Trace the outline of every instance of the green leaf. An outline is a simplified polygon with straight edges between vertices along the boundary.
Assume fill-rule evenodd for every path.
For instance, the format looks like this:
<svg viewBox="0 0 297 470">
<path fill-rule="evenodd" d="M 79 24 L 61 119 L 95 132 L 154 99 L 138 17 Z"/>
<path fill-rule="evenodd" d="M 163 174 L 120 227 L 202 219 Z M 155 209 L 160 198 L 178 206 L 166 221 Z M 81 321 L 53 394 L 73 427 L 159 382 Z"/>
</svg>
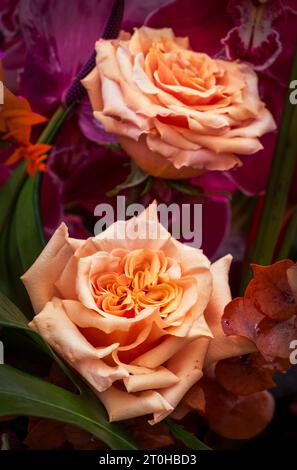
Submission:
<svg viewBox="0 0 297 470">
<path fill-rule="evenodd" d="M 0 365 L 0 416 L 15 415 L 35 416 L 52 419 L 72 424 L 81 428 L 95 436 L 107 444 L 111 449 L 122 450 L 136 450 L 137 448 L 133 442 L 128 438 L 123 430 L 117 425 L 109 423 L 106 417 L 106 413 L 99 400 L 92 392 L 86 390 L 80 395 L 76 395 L 62 388 L 20 371 L 8 365 Z"/>
<path fill-rule="evenodd" d="M 139 185 L 145 181 L 146 181 L 149 176 L 149 175 L 141 170 L 135 163 L 131 161 L 131 172 L 123 183 L 121 183 L 114 188 L 110 191 L 105 194 L 109 197 L 113 197 L 120 193 L 121 191 L 125 189 L 134 187 Z"/>
<path fill-rule="evenodd" d="M 75 424 L 97 436 L 109 445 L 113 442 L 109 436 L 102 437 L 102 427 L 107 429 L 107 433 L 120 433 L 122 440 L 124 435 L 120 427 L 111 424 L 106 421 L 105 413 L 103 408 L 98 399 L 77 375 L 68 368 L 44 340 L 41 336 L 28 327 L 28 321 L 25 315 L 6 297 L 0 293 L 0 326 L 8 328 L 14 328 L 19 330 L 30 337 L 40 349 L 57 362 L 61 369 L 65 374 L 75 385 L 80 395 L 76 395 L 27 374 L 22 373 L 8 366 L 4 369 L 8 368 L 8 372 L 2 374 L 4 365 L 0 365 L 0 415 L 19 414 L 34 416 L 46 417 L 63 421 Z M 92 423 L 88 428 L 86 427 L 89 416 L 85 417 L 80 422 L 74 421 L 73 413 L 75 410 L 70 406 L 70 410 L 64 409 L 60 413 L 54 408 L 58 405 L 55 402 L 57 395 L 57 388 L 59 396 L 65 397 L 65 404 L 68 398 L 70 399 L 69 404 L 74 406 L 76 404 L 85 409 L 89 410 L 88 414 L 100 421 L 96 423 L 98 429 L 94 431 Z M 27 379 L 20 388 L 20 392 L 24 392 L 28 397 L 28 401 L 23 403 L 24 399 L 20 395 L 15 397 L 16 403 L 8 401 L 6 397 L 5 405 L 2 406 L 4 390 L 2 382 L 11 379 L 12 395 L 17 391 L 20 385 L 20 380 L 25 377 Z M 47 405 L 38 406 L 34 405 L 34 401 L 42 399 L 47 400 Z M 119 449 L 134 448 L 134 444 L 125 437 L 131 447 L 118 447 Z M 41 397 L 38 398 L 39 391 L 41 391 Z M 11 407 L 16 406 L 15 412 Z M 37 380 L 38 384 L 37 389 L 35 386 Z M 116 445 L 125 445 L 120 442 Z M 50 395 L 53 390 L 54 396 Z M 33 383 L 33 388 L 31 389 L 31 383 Z M 31 392 L 34 394 L 30 397 Z M 49 386 L 49 390 L 45 389 Z"/>
<path fill-rule="evenodd" d="M 27 162 L 23 161 L 18 166 L 4 186 L 0 189 L 0 255 L 1 259 L 0 274 L 0 290 L 12 299 L 25 311 L 32 314 L 27 294 L 19 278 L 33 263 L 42 250 L 45 244 L 39 206 L 39 188 L 42 174 L 38 173 L 33 177 L 28 177 L 25 166 Z M 40 136 L 37 142 L 51 144 L 73 107 L 65 108 L 60 106 L 50 120 Z"/>
<path fill-rule="evenodd" d="M 272 163 L 270 171 L 268 185 L 264 201 L 264 205 L 258 230 L 257 237 L 250 252 L 247 253 L 247 260 L 246 264 L 254 263 L 262 265 L 266 265 L 271 264 L 274 260 L 274 254 L 284 216 L 291 181 L 294 174 L 294 168 L 296 164 L 297 150 L 296 130 L 297 126 L 297 107 L 290 100 L 291 91 L 290 86 L 288 86 L 284 109 L 282 114 L 281 123 L 276 144 Z M 297 50 L 296 48 L 289 84 L 297 75 Z M 248 276 L 244 272 L 243 287 L 243 291 L 251 276 L 251 269 Z"/>
<path fill-rule="evenodd" d="M 21 330 L 32 339 L 37 346 L 45 353 L 49 356 L 56 362 L 67 377 L 69 378 L 79 391 L 81 391 L 81 386 L 82 382 L 64 363 L 56 354 L 53 350 L 43 339 L 40 335 L 30 328 L 28 326 L 28 320 L 26 316 L 19 310 L 17 306 L 12 303 L 7 297 L 0 292 L 0 326 L 8 328 L 13 328 Z"/>
<path fill-rule="evenodd" d="M 145 182 L 144 188 L 141 193 L 140 196 L 144 196 L 145 195 L 151 190 L 154 180 L 154 178 L 150 176 L 149 176 Z"/>
<path fill-rule="evenodd" d="M 6 326 L 16 328 L 29 330 L 28 324 L 28 320 L 24 314 L 4 295 L 0 292 L 0 326 Z"/>
<path fill-rule="evenodd" d="M 167 419 L 166 418 L 166 423 L 174 437 L 178 440 L 182 442 L 187 448 L 195 450 L 211 450 L 210 448 L 201 441 L 193 434 L 185 430 L 182 426 L 178 425 Z"/>
<path fill-rule="evenodd" d="M 20 190 L 24 183 L 27 177 L 27 174 L 25 168 L 25 162 L 22 162 L 16 169 L 12 174 L 0 191 L 0 233 L 1 233 L 11 213 L 12 212 Z"/>
<path fill-rule="evenodd" d="M 187 183 L 181 180 L 166 180 L 167 185 L 172 188 L 183 194 L 185 194 L 191 196 L 196 196 L 201 195 L 201 191 L 198 188 L 194 187 Z"/>
<path fill-rule="evenodd" d="M 281 245 L 280 249 L 277 256 L 276 260 L 281 260 L 289 257 L 290 255 L 291 249 L 294 245 L 294 241 L 297 237 L 297 207 L 295 207 L 293 211 L 290 219 L 288 223 L 287 224 L 284 236 Z"/>
<path fill-rule="evenodd" d="M 34 175 L 36 176 L 27 179 L 19 195 L 16 207 L 15 216 L 16 222 L 15 227 L 16 233 L 17 249 L 21 260 L 22 270 L 18 275 L 22 275 L 33 263 L 44 248 L 45 244 L 40 217 L 39 204 L 39 175 Z"/>
</svg>

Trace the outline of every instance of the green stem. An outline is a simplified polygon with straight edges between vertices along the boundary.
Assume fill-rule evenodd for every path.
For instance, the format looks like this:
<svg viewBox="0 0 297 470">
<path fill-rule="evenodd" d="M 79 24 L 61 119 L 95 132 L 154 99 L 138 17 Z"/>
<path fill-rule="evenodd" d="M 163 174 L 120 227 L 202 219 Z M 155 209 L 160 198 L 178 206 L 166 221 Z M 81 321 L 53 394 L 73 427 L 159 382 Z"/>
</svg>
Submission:
<svg viewBox="0 0 297 470">
<path fill-rule="evenodd" d="M 289 95 L 292 91 L 288 88 L 285 105 L 283 113 L 275 151 L 269 178 L 268 186 L 265 198 L 264 206 L 257 238 L 254 246 L 250 255 L 249 262 L 265 265 L 269 264 L 273 261 L 273 257 L 276 244 L 283 218 L 297 154 L 297 142 L 295 137 L 297 126 L 297 107 L 290 103 Z M 293 63 L 291 75 L 289 83 L 297 76 L 297 51 L 296 51 Z"/>
<path fill-rule="evenodd" d="M 285 259 L 289 257 L 290 251 L 295 239 L 297 235 L 297 208 L 295 208 L 292 215 L 290 220 L 288 223 L 284 237 L 282 242 L 281 247 L 277 256 L 277 260 Z"/>
<path fill-rule="evenodd" d="M 47 125 L 38 139 L 37 143 L 52 144 L 58 132 L 67 118 L 71 112 L 75 104 L 67 108 L 62 105 L 61 104 L 56 111 L 49 121 Z M 34 178 L 33 199 L 32 204 L 33 202 L 34 210 L 35 214 L 39 214 L 36 218 L 36 228 L 38 231 L 39 237 L 43 245 L 45 244 L 45 240 L 43 231 L 43 227 L 40 215 L 40 198 L 39 197 L 42 178 L 42 173 L 38 171 Z"/>
<path fill-rule="evenodd" d="M 72 110 L 73 106 L 66 108 L 62 105 L 60 105 L 49 121 L 47 125 L 41 134 L 36 143 L 50 144 L 52 143 L 58 132 Z"/>
</svg>

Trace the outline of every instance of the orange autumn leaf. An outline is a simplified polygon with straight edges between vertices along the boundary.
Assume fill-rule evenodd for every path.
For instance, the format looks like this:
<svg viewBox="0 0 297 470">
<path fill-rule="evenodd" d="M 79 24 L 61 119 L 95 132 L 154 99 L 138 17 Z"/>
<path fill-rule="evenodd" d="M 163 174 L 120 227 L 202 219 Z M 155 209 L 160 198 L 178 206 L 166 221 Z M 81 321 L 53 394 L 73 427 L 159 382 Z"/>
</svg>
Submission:
<svg viewBox="0 0 297 470">
<path fill-rule="evenodd" d="M 273 417 L 275 404 L 273 398 L 269 392 L 263 391 L 245 396 L 238 396 L 233 393 L 226 390 L 217 382 L 213 380 L 205 378 L 201 383 L 202 388 L 205 395 L 206 404 L 205 417 L 211 429 L 222 436 L 229 439 L 249 439 L 254 437 L 265 429 Z"/>
<path fill-rule="evenodd" d="M 246 290 L 245 296 L 252 298 L 255 305 L 260 312 L 274 320 L 286 320 L 297 314 L 297 305 L 288 281 L 287 270 L 293 266 L 294 266 L 294 262 L 290 260 L 283 260 L 269 266 L 264 266 L 252 265 L 253 271 L 253 278 L 250 282 Z"/>
<path fill-rule="evenodd" d="M 67 448 L 71 445 L 76 450 L 97 450 L 106 448 L 105 444 L 92 436 L 91 434 L 70 424 L 49 419 L 29 418 L 29 423 L 28 434 L 24 442 L 31 450 L 59 450 Z"/>
<path fill-rule="evenodd" d="M 33 450 L 54 450 L 61 449 L 66 442 L 65 429 L 65 425 L 64 423 L 48 419 L 29 419 L 29 427 L 28 434 L 24 442 L 24 444 Z"/>
<path fill-rule="evenodd" d="M 153 426 L 153 427 L 149 424 L 142 418 L 134 418 L 124 422 L 125 427 L 141 449 L 148 450 L 160 449 L 160 448 L 169 446 L 174 444 L 175 442 L 171 435 L 168 427 L 164 423 L 159 423 Z"/>
<path fill-rule="evenodd" d="M 205 376 L 201 381 L 192 388 L 193 392 L 191 398 L 189 394 L 184 397 L 183 404 L 191 410 L 196 410 L 202 415 L 207 422 L 210 428 L 215 432 L 228 439 L 249 439 L 254 437 L 265 429 L 273 417 L 274 409 L 274 401 L 271 395 L 267 391 L 263 391 L 245 396 L 239 396 L 227 390 L 215 380 Z M 199 397 L 200 403 L 202 395 L 205 403 L 205 408 L 203 409 L 192 399 L 195 395 Z"/>
<path fill-rule="evenodd" d="M 290 352 L 290 344 L 297 336 L 297 305 L 294 292 L 294 284 L 291 279 L 296 265 L 291 260 L 282 260 L 270 266 L 253 266 L 254 276 L 247 287 L 244 297 L 237 298 L 231 301 L 226 307 L 222 319 L 222 326 L 226 335 L 240 335 L 246 337 L 255 343 L 259 351 L 267 358 L 279 358 L 288 359 Z"/>
<path fill-rule="evenodd" d="M 260 353 L 253 353 L 251 354 L 239 357 L 225 359 L 218 362 L 215 369 L 216 378 L 222 387 L 236 395 L 246 396 L 275 386 L 275 382 L 273 380 L 273 376 L 276 371 L 286 371 L 289 367 L 289 361 L 285 359 L 276 359 L 268 362 Z"/>
<path fill-rule="evenodd" d="M 47 157 L 46 153 L 53 147 L 46 144 L 29 144 L 25 146 L 18 147 L 6 161 L 5 164 L 10 165 L 14 164 L 22 158 L 28 161 L 27 162 L 26 168 L 29 175 L 32 176 L 38 171 L 44 171 L 46 167 L 45 161 Z"/>
</svg>

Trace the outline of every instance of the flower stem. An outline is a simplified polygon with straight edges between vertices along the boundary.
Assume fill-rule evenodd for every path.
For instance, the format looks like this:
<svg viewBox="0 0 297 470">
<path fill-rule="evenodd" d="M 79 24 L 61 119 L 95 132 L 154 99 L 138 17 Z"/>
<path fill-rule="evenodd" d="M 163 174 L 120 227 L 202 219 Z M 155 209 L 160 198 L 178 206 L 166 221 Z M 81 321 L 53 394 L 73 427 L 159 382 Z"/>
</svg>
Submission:
<svg viewBox="0 0 297 470">
<path fill-rule="evenodd" d="M 276 244 L 283 218 L 289 190 L 297 155 L 297 142 L 295 137 L 297 126 L 297 107 L 292 104 L 289 99 L 291 91 L 288 87 L 284 110 L 282 116 L 281 125 L 278 137 L 271 169 L 270 173 L 268 186 L 266 194 L 258 234 L 254 246 L 249 255 L 249 263 L 255 263 L 265 265 L 272 263 Z M 297 50 L 295 53 L 289 84 L 297 75 Z M 249 276 L 244 280 L 248 282 Z"/>
<path fill-rule="evenodd" d="M 50 119 L 47 125 L 41 134 L 36 143 L 50 144 L 52 143 L 58 132 L 72 110 L 73 105 L 67 108 L 60 104 L 56 111 Z"/>
<path fill-rule="evenodd" d="M 283 259 L 288 258 L 292 246 L 295 238 L 297 235 L 297 208 L 295 208 L 289 222 L 288 222 L 285 234 L 279 251 L 276 260 L 280 260 Z"/>
</svg>

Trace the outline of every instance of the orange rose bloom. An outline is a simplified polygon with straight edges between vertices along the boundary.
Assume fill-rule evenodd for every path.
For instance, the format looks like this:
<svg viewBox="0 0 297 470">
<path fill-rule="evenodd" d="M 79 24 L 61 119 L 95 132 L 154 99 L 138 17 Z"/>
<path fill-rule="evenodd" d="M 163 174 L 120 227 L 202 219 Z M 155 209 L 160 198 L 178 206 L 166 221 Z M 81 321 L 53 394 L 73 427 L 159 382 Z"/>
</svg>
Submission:
<svg viewBox="0 0 297 470">
<path fill-rule="evenodd" d="M 275 129 L 273 117 L 259 97 L 256 73 L 247 65 L 242 63 L 210 58 L 207 54 L 192 51 L 189 47 L 188 39 L 175 37 L 171 28 L 155 29 L 142 27 L 130 35 L 122 32 L 117 40 L 100 40 L 96 43 L 97 59 L 96 67 L 82 82 L 87 90 L 93 107 L 95 117 L 107 131 L 117 134 L 121 145 L 143 170 L 152 175 L 167 178 L 185 178 L 200 174 L 206 170 L 227 170 L 242 164 L 237 155 L 253 154 L 262 148 L 259 138 L 264 134 Z"/>
<path fill-rule="evenodd" d="M 237 336 L 225 337 L 221 325 L 221 318 L 225 306 L 231 299 L 228 283 L 228 271 L 231 260 L 230 256 L 223 258 L 212 265 L 200 250 L 184 245 L 173 238 L 158 221 L 156 205 L 151 205 L 145 212 L 127 221 L 118 221 L 98 236 L 84 240 L 75 240 L 68 237 L 65 225 L 61 225 L 37 260 L 22 278 L 30 296 L 36 315 L 30 324 L 93 388 L 108 411 L 110 420 L 120 420 L 153 413 L 152 423 L 158 422 L 172 412 L 186 393 L 203 375 L 203 367 L 224 358 L 243 354 L 255 350 L 254 344 L 247 339 Z"/>
</svg>

